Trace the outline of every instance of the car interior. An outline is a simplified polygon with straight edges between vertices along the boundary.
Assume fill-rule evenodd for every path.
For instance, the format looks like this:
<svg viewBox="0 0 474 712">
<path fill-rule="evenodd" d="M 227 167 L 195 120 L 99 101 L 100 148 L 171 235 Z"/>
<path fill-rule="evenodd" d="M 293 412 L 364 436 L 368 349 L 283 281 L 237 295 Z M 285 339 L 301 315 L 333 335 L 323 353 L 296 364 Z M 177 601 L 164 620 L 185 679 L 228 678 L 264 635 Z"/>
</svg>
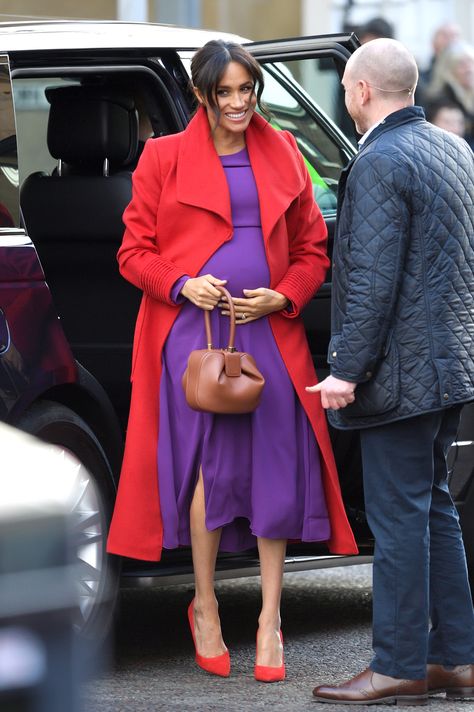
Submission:
<svg viewBox="0 0 474 712">
<path fill-rule="evenodd" d="M 46 110 L 37 111 L 45 124 L 44 170 L 23 171 L 20 195 L 21 210 L 27 230 L 36 247 L 64 329 L 75 356 L 106 388 L 125 427 L 129 396 L 129 368 L 134 325 L 141 296 L 140 291 L 122 278 L 117 267 L 116 254 L 123 235 L 122 214 L 132 195 L 131 177 L 146 138 L 178 130 L 177 125 L 172 123 L 171 112 L 158 111 L 153 100 L 154 93 L 147 91 L 150 79 L 137 71 L 133 74 L 108 73 L 43 80 L 40 86 L 48 105 Z M 23 132 L 29 131 L 28 112 L 18 112 L 19 145 L 23 145 Z"/>
</svg>

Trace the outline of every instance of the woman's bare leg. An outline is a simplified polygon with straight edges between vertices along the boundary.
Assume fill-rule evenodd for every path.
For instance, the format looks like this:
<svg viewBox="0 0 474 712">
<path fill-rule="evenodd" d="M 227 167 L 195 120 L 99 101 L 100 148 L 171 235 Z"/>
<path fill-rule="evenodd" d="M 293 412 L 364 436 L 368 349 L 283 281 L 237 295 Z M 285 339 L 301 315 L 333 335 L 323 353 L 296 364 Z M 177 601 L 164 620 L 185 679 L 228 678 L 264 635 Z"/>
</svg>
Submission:
<svg viewBox="0 0 474 712">
<path fill-rule="evenodd" d="M 259 626 L 257 636 L 257 657 L 256 664 L 264 666 L 279 667 L 282 663 L 282 648 L 279 633 L 281 623 L 280 612 L 280 607 L 284 561 L 286 550 L 286 540 L 276 540 L 264 538 L 258 538 L 258 545 L 260 560 L 262 595 L 262 608 L 259 618 Z"/>
<path fill-rule="evenodd" d="M 208 531 L 205 524 L 205 502 L 202 469 L 200 469 L 199 477 L 190 508 L 190 524 L 192 551 L 195 581 L 194 619 L 197 650 L 203 657 L 212 657 L 220 655 L 227 650 L 222 638 L 217 602 L 214 589 L 214 576 L 216 559 L 222 530 Z"/>
</svg>

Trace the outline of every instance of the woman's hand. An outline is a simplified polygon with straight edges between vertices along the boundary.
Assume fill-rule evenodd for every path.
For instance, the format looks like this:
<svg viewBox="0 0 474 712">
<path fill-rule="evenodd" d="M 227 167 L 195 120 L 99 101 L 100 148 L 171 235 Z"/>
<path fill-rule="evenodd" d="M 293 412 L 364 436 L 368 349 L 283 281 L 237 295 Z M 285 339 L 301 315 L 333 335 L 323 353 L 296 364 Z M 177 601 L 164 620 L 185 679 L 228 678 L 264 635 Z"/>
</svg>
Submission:
<svg viewBox="0 0 474 712">
<path fill-rule="evenodd" d="M 204 310 L 212 310 L 217 304 L 222 296 L 222 293 L 213 285 L 224 286 L 228 280 L 223 280 L 216 278 L 210 274 L 188 279 L 183 286 L 181 290 L 182 295 L 198 307 Z"/>
<path fill-rule="evenodd" d="M 250 290 L 244 289 L 245 298 L 233 298 L 237 324 L 245 324 L 277 311 L 284 309 L 289 305 L 289 300 L 282 294 L 274 290 L 262 287 L 257 289 Z M 222 315 L 231 315 L 227 307 L 226 309 L 226 301 L 221 301 Z"/>
</svg>

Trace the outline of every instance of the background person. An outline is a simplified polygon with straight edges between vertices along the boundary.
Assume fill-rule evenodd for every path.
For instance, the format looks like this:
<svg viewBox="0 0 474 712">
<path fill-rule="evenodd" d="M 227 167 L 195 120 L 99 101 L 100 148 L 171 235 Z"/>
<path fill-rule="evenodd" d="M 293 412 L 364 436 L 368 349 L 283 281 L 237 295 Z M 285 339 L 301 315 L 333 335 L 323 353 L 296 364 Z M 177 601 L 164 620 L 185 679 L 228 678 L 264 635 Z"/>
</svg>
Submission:
<svg viewBox="0 0 474 712">
<path fill-rule="evenodd" d="M 427 88 L 431 83 L 436 75 L 437 68 L 438 64 L 444 53 L 450 46 L 461 40 L 461 30 L 458 24 L 451 23 L 445 23 L 436 29 L 432 37 L 432 55 L 429 64 L 427 68 L 419 72 L 419 79 L 417 88 L 416 99 L 417 103 L 424 105 L 425 92 Z"/>
<path fill-rule="evenodd" d="M 395 38 L 395 29 L 392 23 L 381 17 L 374 17 L 354 30 L 359 38 L 361 44 L 363 44 L 374 39 L 385 37 L 390 38 Z"/>
<path fill-rule="evenodd" d="M 334 427 L 360 430 L 366 515 L 375 540 L 373 575 L 373 659 L 368 669 L 339 686 L 320 685 L 312 692 L 319 702 L 425 704 L 429 693 L 446 691 L 449 697 L 468 697 L 474 691 L 474 616 L 462 538 L 457 514 L 449 492 L 446 457 L 457 431 L 462 404 L 474 400 L 474 157 L 466 143 L 426 122 L 421 108 L 412 105 L 417 78 L 416 61 L 404 46 L 394 40 L 378 39 L 361 46 L 349 59 L 343 78 L 347 107 L 362 137 L 359 152 L 343 173 L 340 181 L 337 229 L 334 250 L 332 336 L 328 357 L 332 374 L 311 391 L 318 391 Z"/>
<path fill-rule="evenodd" d="M 445 51 L 440 59 L 436 70 L 436 74 L 426 90 L 425 99 L 426 103 L 443 100 L 454 104 L 460 108 L 463 113 L 466 124 L 465 137 L 470 146 L 474 149 L 474 47 L 466 43 L 461 42 L 452 45 Z"/>
<path fill-rule="evenodd" d="M 345 515 L 323 409 L 316 409 L 304 386 L 315 374 L 300 312 L 322 283 L 327 269 L 326 227 L 314 200 L 311 180 L 291 133 L 275 131 L 265 119 L 255 113 L 264 82 L 259 64 L 240 45 L 213 40 L 195 54 L 190 71 L 200 107 L 184 132 L 147 142 L 133 179 L 133 198 L 124 215 L 126 230 L 118 258 L 122 275 L 144 291 L 134 342 L 133 391 L 124 462 L 109 540 L 109 551 L 136 558 L 159 559 L 162 547 L 192 546 L 196 593 L 188 612 L 198 665 L 212 673 L 226 677 L 230 670 L 230 655 L 223 641 L 214 588 L 214 570 L 218 549 L 235 552 L 258 545 L 262 583 L 262 609 L 259 617 L 255 678 L 269 682 L 285 678 L 280 622 L 280 601 L 286 540 L 327 541 L 332 552 L 356 553 L 356 546 Z M 238 320 L 236 347 L 253 355 L 266 380 L 260 405 L 254 413 L 242 415 L 214 415 L 189 409 L 180 382 L 191 350 L 205 347 L 203 310 L 210 311 L 215 344 L 228 343 L 228 308 L 216 286 L 225 285 L 233 296 Z"/>
<path fill-rule="evenodd" d="M 455 104 L 446 100 L 440 99 L 437 101 L 432 102 L 425 107 L 425 112 L 427 121 L 462 138 L 465 138 L 466 128 L 466 123 L 464 115 L 461 109 Z"/>
</svg>

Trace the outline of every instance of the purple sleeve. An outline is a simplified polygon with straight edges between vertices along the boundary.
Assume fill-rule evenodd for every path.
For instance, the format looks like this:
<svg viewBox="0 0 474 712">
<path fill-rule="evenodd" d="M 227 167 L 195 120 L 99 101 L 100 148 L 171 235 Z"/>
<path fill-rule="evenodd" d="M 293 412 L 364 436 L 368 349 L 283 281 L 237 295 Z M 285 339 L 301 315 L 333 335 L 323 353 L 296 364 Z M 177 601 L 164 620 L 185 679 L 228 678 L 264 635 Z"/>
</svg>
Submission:
<svg viewBox="0 0 474 712">
<path fill-rule="evenodd" d="M 188 275 L 184 275 L 178 279 L 173 285 L 171 292 L 171 297 L 172 301 L 176 304 L 180 304 L 184 302 L 185 298 L 180 292 L 185 283 L 190 278 Z"/>
<path fill-rule="evenodd" d="M 180 304 L 184 302 L 185 298 L 180 292 L 186 281 L 191 278 L 187 275 L 184 275 L 177 280 L 173 285 L 171 292 L 171 297 L 172 301 L 176 304 Z M 282 311 L 283 316 L 291 316 L 295 312 L 294 305 L 290 300 L 289 305 Z"/>
<path fill-rule="evenodd" d="M 294 316 L 296 313 L 296 311 L 294 303 L 289 300 L 290 302 L 286 308 L 281 311 L 282 315 L 290 318 Z"/>
</svg>

